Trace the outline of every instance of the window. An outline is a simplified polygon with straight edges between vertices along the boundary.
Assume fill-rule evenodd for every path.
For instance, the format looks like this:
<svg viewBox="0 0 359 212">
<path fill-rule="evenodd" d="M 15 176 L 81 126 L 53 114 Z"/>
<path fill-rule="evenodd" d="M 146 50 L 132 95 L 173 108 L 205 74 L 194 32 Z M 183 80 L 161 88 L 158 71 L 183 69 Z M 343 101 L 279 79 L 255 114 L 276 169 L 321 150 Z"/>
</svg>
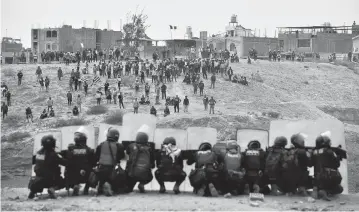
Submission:
<svg viewBox="0 0 359 212">
<path fill-rule="evenodd" d="M 37 42 L 33 42 L 33 49 L 37 50 L 38 46 L 37 47 L 38 43 Z"/>
<path fill-rule="evenodd" d="M 311 46 L 310 43 L 310 39 L 298 39 L 298 43 L 297 47 L 299 48 L 304 47 L 310 47 Z"/>
<path fill-rule="evenodd" d="M 236 49 L 236 47 L 234 43 L 231 43 L 230 46 L 230 51 L 235 51 Z"/>
<path fill-rule="evenodd" d="M 56 38 L 57 36 L 57 31 L 52 31 L 52 37 Z"/>
<path fill-rule="evenodd" d="M 38 39 L 38 30 L 34 29 L 33 32 L 33 39 Z"/>
<path fill-rule="evenodd" d="M 49 44 L 46 45 L 46 50 L 51 50 L 51 45 Z"/>
<path fill-rule="evenodd" d="M 47 31 L 46 33 L 46 37 L 49 38 L 51 38 L 51 31 Z"/>
<path fill-rule="evenodd" d="M 280 48 L 284 48 L 284 40 L 279 40 L 279 42 Z"/>
</svg>

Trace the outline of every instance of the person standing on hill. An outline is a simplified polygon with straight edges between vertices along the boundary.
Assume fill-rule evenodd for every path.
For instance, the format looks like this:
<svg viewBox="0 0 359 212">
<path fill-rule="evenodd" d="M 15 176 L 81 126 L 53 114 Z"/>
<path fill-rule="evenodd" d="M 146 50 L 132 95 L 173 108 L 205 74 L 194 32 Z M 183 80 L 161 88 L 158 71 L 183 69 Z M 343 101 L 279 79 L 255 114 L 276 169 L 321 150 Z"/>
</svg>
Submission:
<svg viewBox="0 0 359 212">
<path fill-rule="evenodd" d="M 208 107 L 208 105 L 209 101 L 207 96 L 205 95 L 204 94 L 203 102 L 205 111 L 207 111 Z"/>
<path fill-rule="evenodd" d="M 178 96 L 177 94 L 176 97 L 174 99 L 174 112 L 178 111 L 176 112 L 179 113 L 179 105 L 181 101 L 181 100 Z"/>
<path fill-rule="evenodd" d="M 213 88 L 215 88 L 216 77 L 214 73 L 211 77 L 211 88 L 215 89 Z"/>
<path fill-rule="evenodd" d="M 10 106 L 11 106 L 11 94 L 9 90 L 8 90 L 6 94 L 7 101 L 7 105 Z"/>
<path fill-rule="evenodd" d="M 138 114 L 139 102 L 138 103 L 137 98 L 135 98 L 135 100 L 133 104 L 134 110 L 134 114 Z"/>
<path fill-rule="evenodd" d="M 39 81 L 42 74 L 42 71 L 39 65 L 36 71 L 37 79 L 37 81 Z"/>
<path fill-rule="evenodd" d="M 72 104 L 72 95 L 71 91 L 68 91 L 67 95 L 68 105 L 69 106 L 73 105 Z"/>
<path fill-rule="evenodd" d="M 120 94 L 118 96 L 120 109 L 121 109 L 121 105 L 124 110 L 125 108 L 124 109 L 123 99 L 123 95 L 121 91 Z"/>
<path fill-rule="evenodd" d="M 47 75 L 45 79 L 45 85 L 47 93 L 48 92 L 50 81 Z"/>
<path fill-rule="evenodd" d="M 88 86 L 87 81 L 84 81 L 84 85 L 83 85 L 85 93 L 85 96 L 87 96 L 88 90 Z"/>
<path fill-rule="evenodd" d="M 8 107 L 5 103 L 4 101 L 1 107 L 1 111 L 3 114 L 2 113 L 3 117 L 3 121 L 5 119 L 5 115 L 6 117 L 8 112 Z"/>
<path fill-rule="evenodd" d="M 186 95 L 185 98 L 183 102 L 184 108 L 184 112 L 188 112 L 189 102 L 189 100 Z"/>
<path fill-rule="evenodd" d="M 114 88 L 112 93 L 113 99 L 114 104 L 117 104 L 117 102 L 116 99 L 117 101 L 118 91 L 115 89 L 117 88 Z"/>
<path fill-rule="evenodd" d="M 52 99 L 51 98 L 50 96 L 47 102 L 48 109 L 47 109 L 49 113 L 49 110 L 53 107 L 53 103 L 54 103 Z"/>
<path fill-rule="evenodd" d="M 26 118 L 29 123 L 31 118 L 31 122 L 33 122 L 33 117 L 32 112 L 30 107 L 27 107 L 26 110 Z"/>
<path fill-rule="evenodd" d="M 100 105 L 101 103 L 101 98 L 102 94 L 101 91 L 98 90 L 96 93 L 95 97 L 97 101 L 97 105 Z"/>
<path fill-rule="evenodd" d="M 200 96 L 202 96 L 203 95 L 204 85 L 203 81 L 201 80 L 199 84 L 198 85 L 198 86 L 200 90 Z"/>
<path fill-rule="evenodd" d="M 76 100 L 78 108 L 80 109 L 80 113 L 81 111 L 82 100 L 80 94 L 77 96 L 77 100 Z"/>
<path fill-rule="evenodd" d="M 161 85 L 162 99 L 166 99 L 166 91 L 167 87 L 164 82 L 162 86 Z"/>
<path fill-rule="evenodd" d="M 18 79 L 18 85 L 21 85 L 22 80 L 23 76 L 23 74 L 21 70 L 20 70 L 17 75 Z"/>
<path fill-rule="evenodd" d="M 44 90 L 44 80 L 42 76 L 40 76 L 39 83 L 41 87 L 40 88 L 41 91 Z"/>
<path fill-rule="evenodd" d="M 108 81 L 106 81 L 105 85 L 104 83 L 105 93 L 108 91 L 109 85 Z"/>
<path fill-rule="evenodd" d="M 61 82 L 61 78 L 63 77 L 63 72 L 61 68 L 62 67 L 59 67 L 58 72 L 58 78 Z"/>
<path fill-rule="evenodd" d="M 196 80 L 193 84 L 194 92 L 194 94 L 197 94 L 198 84 L 198 83 Z"/>
<path fill-rule="evenodd" d="M 228 73 L 229 79 L 231 82 L 232 80 L 233 71 L 231 67 L 229 67 L 228 71 L 227 75 Z"/>
<path fill-rule="evenodd" d="M 211 114 L 211 110 L 214 115 L 214 107 L 216 103 L 217 102 L 213 99 L 213 95 L 209 101 L 208 100 L 210 107 L 210 108 L 209 114 Z"/>
</svg>

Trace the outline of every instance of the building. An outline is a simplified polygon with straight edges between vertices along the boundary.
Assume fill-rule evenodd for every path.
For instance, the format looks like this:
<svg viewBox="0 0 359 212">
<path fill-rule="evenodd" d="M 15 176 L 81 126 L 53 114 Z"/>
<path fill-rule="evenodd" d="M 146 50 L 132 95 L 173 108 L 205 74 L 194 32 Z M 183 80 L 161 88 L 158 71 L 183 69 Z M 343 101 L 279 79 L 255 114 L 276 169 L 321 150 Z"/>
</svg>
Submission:
<svg viewBox="0 0 359 212">
<path fill-rule="evenodd" d="M 300 27 L 279 27 L 278 37 L 281 50 L 286 51 L 284 52 L 293 51 L 303 53 L 309 53 L 314 52 L 323 55 L 334 53 L 340 53 L 345 54 L 352 50 L 353 42 L 352 38 L 359 32 L 358 27 L 354 22 L 353 26 L 331 26 L 327 23 L 322 26 Z"/>
<path fill-rule="evenodd" d="M 228 49 L 232 54 L 235 53 L 240 57 L 248 56 L 250 48 L 256 49 L 258 53 L 258 56 L 262 56 L 267 55 L 269 50 L 277 49 L 279 48 L 278 39 L 274 38 L 256 36 L 253 34 L 251 29 L 247 29 L 242 26 L 238 24 L 236 15 L 232 15 L 229 25 L 225 27 L 225 33 L 214 35 L 208 38 L 207 43 L 211 49 L 218 51 Z"/>
<path fill-rule="evenodd" d="M 8 37 L 3 37 L 1 44 L 1 62 L 2 64 L 9 63 L 7 64 L 15 63 L 18 57 L 20 57 L 23 49 L 23 47 L 20 39 L 15 39 Z"/>
<path fill-rule="evenodd" d="M 64 25 L 60 28 L 52 28 L 36 29 L 32 29 L 31 38 L 31 42 L 32 50 L 36 53 L 40 52 L 55 51 L 74 52 L 79 51 L 83 49 L 104 49 L 111 48 L 116 45 L 116 40 L 121 39 L 123 35 L 122 31 L 104 30 L 83 27 L 78 29 L 72 28 L 72 25 Z"/>
<path fill-rule="evenodd" d="M 358 60 L 359 58 L 359 35 L 356 36 L 352 38 L 353 42 L 353 56 L 355 56 Z"/>
</svg>

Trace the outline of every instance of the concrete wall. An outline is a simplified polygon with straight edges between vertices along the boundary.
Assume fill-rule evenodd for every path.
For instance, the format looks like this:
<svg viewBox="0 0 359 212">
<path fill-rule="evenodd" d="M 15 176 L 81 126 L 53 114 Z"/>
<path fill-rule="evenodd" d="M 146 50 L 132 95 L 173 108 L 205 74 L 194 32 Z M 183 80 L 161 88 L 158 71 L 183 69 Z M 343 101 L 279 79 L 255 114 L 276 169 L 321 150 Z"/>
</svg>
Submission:
<svg viewBox="0 0 359 212">
<path fill-rule="evenodd" d="M 336 52 L 337 53 L 345 53 L 349 52 L 352 47 L 352 34 L 348 34 L 326 33 L 318 33 L 313 39 L 311 33 L 299 33 L 297 38 L 295 33 L 287 34 L 282 34 L 282 33 L 278 35 L 278 39 L 284 41 L 284 46 L 283 51 L 288 51 L 307 52 L 330 53 Z M 311 47 L 304 47 L 298 48 L 298 39 L 311 39 Z"/>
<path fill-rule="evenodd" d="M 357 37 L 357 38 L 353 40 L 353 52 L 358 53 L 359 53 L 359 37 Z"/>
<path fill-rule="evenodd" d="M 115 41 L 122 39 L 123 35 L 123 33 L 119 31 L 108 31 L 102 30 L 104 31 L 98 31 L 97 36 L 99 36 L 97 39 L 97 40 L 99 43 L 99 48 L 104 49 L 111 48 L 116 45 L 117 45 L 117 42 Z"/>
<path fill-rule="evenodd" d="M 83 44 L 85 49 L 91 48 L 89 49 L 95 49 L 96 47 L 96 30 L 94 29 L 80 28 L 82 29 L 73 29 L 73 38 L 75 42 L 74 45 L 74 49 L 75 51 L 79 51 L 82 49 L 81 44 L 82 42 Z"/>
<path fill-rule="evenodd" d="M 45 29 L 37 29 L 38 31 L 38 39 L 34 39 L 33 34 L 31 31 L 32 40 L 31 44 L 32 46 L 32 50 L 38 52 L 38 54 L 44 51 L 44 52 L 51 51 L 59 51 L 60 49 L 60 39 L 59 41 L 60 33 L 59 34 L 60 29 L 58 28 L 49 28 Z M 56 37 L 47 37 L 47 33 L 48 31 L 52 31 L 50 32 L 56 31 L 57 35 Z M 33 42 L 37 42 L 36 41 L 38 42 L 37 47 L 37 49 L 34 49 Z"/>
<path fill-rule="evenodd" d="M 264 56 L 268 55 L 269 49 L 273 50 L 275 49 L 279 49 L 279 42 L 277 38 L 254 37 L 253 37 L 243 37 L 243 46 L 241 50 L 241 56 L 248 56 L 249 50 L 249 49 L 253 48 L 257 50 L 258 56 Z"/>
</svg>

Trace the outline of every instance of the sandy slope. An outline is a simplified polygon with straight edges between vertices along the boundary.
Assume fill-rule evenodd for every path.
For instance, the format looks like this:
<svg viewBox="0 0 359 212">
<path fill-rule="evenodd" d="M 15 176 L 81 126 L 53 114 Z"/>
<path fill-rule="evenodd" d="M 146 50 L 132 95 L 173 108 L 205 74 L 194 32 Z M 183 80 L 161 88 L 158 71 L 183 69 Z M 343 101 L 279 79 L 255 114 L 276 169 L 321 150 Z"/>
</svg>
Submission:
<svg viewBox="0 0 359 212">
<path fill-rule="evenodd" d="M 163 117 L 164 104 L 157 106 L 158 114 L 158 126 L 185 129 L 191 126 L 204 126 L 217 128 L 219 140 L 230 139 L 235 139 L 235 129 L 239 127 L 251 127 L 268 129 L 271 118 L 263 114 L 270 112 L 278 112 L 283 119 L 312 119 L 330 116 L 316 107 L 320 106 L 335 106 L 344 108 L 349 107 L 359 109 L 359 75 L 344 67 L 328 64 L 287 62 L 273 63 L 266 61 L 259 61 L 249 65 L 242 59 L 239 64 L 230 64 L 235 73 L 243 74 L 249 79 L 251 74 L 258 71 L 265 82 L 251 81 L 248 87 L 226 81 L 227 77 L 223 78 L 217 75 L 216 89 L 209 89 L 210 85 L 209 80 L 205 80 L 205 94 L 214 97 L 217 102 L 214 115 L 209 115 L 202 105 L 202 97 L 193 94 L 193 87 L 182 83 L 182 77 L 175 82 L 168 84 L 168 95 L 178 95 L 183 99 L 186 94 L 190 101 L 189 113 L 183 113 L 183 106 L 181 105 L 179 114 L 174 114 L 171 107 L 171 116 Z M 7 136 L 16 131 L 29 132 L 33 135 L 40 131 L 50 129 L 58 119 L 67 119 L 72 117 L 70 110 L 66 103 L 66 94 L 68 87 L 68 81 L 71 70 L 75 66 L 53 65 L 42 65 L 44 74 L 49 76 L 51 80 L 49 93 L 39 91 L 35 75 L 36 65 L 2 65 L 1 76 L 2 81 L 6 81 L 12 92 L 13 105 L 9 110 L 9 116 L 18 121 L 12 122 L 2 122 L 1 131 L 1 136 Z M 9 187 L 26 187 L 28 179 L 32 149 L 31 140 L 27 139 L 10 143 L 2 142 L 2 188 Z M 359 125 L 345 124 L 346 140 L 349 153 L 349 174 L 350 192 L 359 192 L 359 180 L 356 176 L 359 172 Z M 238 206 L 250 211 L 245 199 L 241 200 L 244 204 L 238 203 L 238 199 L 222 200 L 224 198 L 205 200 L 214 203 L 206 208 L 200 200 L 193 201 L 192 196 L 188 194 L 180 197 L 187 203 L 182 205 L 179 201 L 170 201 L 174 205 L 179 204 L 182 210 L 191 210 L 195 208 L 214 210 L 230 210 Z M 105 198 L 100 200 L 101 206 L 105 205 L 109 209 L 142 209 L 147 203 L 149 211 L 158 207 L 156 194 L 145 198 L 137 194 L 129 197 L 114 197 L 120 201 L 124 198 L 132 198 L 142 203 L 131 206 L 124 202 L 116 204 Z M 54 201 L 42 201 L 46 208 L 51 207 L 62 209 L 81 210 L 92 209 L 91 203 L 98 206 L 97 200 L 92 200 L 90 205 L 86 202 L 88 198 L 81 197 L 67 200 L 74 203 L 64 205 L 60 202 Z M 83 100 L 82 112 L 80 117 L 91 122 L 102 122 L 105 116 L 118 109 L 118 105 L 104 103 L 109 110 L 108 114 L 98 115 L 88 115 L 84 112 L 96 103 L 94 97 L 92 93 Z M 21 189 L 2 192 L 3 199 L 7 199 L 9 193 L 20 197 L 20 204 L 16 201 L 6 200 L 1 207 L 9 209 L 24 209 L 28 207 L 38 207 L 38 203 L 21 201 L 25 194 Z M 265 203 L 262 209 L 278 208 L 287 209 L 294 205 L 295 201 L 307 201 L 277 198 Z M 40 113 L 46 106 L 46 100 L 50 96 L 54 99 L 56 118 L 38 120 Z M 133 88 L 125 87 L 121 90 L 125 95 L 125 112 L 132 112 L 132 100 L 135 96 L 142 95 L 144 89 L 142 87 L 140 94 L 134 94 Z M 25 108 L 28 104 L 32 107 L 35 119 L 33 124 L 26 123 L 25 116 Z M 20 68 L 24 71 L 24 81 L 22 86 L 17 86 L 15 75 Z M 59 66 L 63 69 L 65 77 L 62 81 L 58 81 L 56 71 Z M 150 106 L 141 106 L 138 112 L 149 113 Z M 273 200 L 284 204 L 281 207 L 273 203 Z M 306 207 L 311 205 L 296 203 L 301 207 Z M 220 201 L 227 201 L 229 205 L 220 204 Z M 110 80 L 111 87 L 117 86 Z M 83 96 L 83 90 L 76 93 Z M 341 197 L 350 200 L 355 197 L 346 197 Z M 339 200 L 333 208 L 339 207 Z M 155 91 L 151 84 L 151 94 Z M 170 198 L 174 196 L 170 195 L 161 198 Z M 155 96 L 151 95 L 151 103 Z M 162 208 L 167 209 L 164 202 Z M 13 204 L 5 207 L 4 204 Z M 13 70 L 14 76 L 10 76 Z"/>
</svg>

